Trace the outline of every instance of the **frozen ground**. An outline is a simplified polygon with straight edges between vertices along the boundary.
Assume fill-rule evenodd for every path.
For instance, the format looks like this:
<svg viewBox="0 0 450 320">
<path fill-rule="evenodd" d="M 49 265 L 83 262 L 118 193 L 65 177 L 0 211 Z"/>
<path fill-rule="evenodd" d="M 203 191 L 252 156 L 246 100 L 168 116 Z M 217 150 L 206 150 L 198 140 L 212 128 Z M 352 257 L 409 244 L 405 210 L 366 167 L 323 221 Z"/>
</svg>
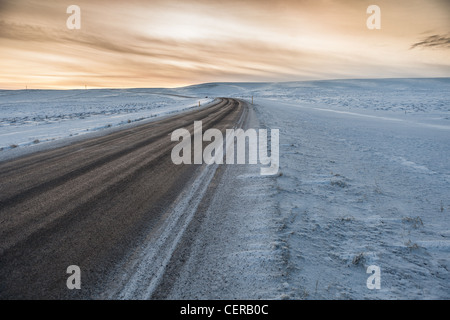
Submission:
<svg viewBox="0 0 450 320">
<path fill-rule="evenodd" d="M 125 105 L 132 104 L 129 111 L 99 115 L 93 114 L 79 121 L 103 117 L 102 124 L 112 123 L 115 115 L 120 115 L 117 123 L 141 118 L 139 107 L 149 117 L 154 114 L 156 106 L 164 101 L 178 110 L 183 106 L 194 106 L 199 98 L 223 96 L 241 97 L 249 101 L 254 97 L 254 108 L 260 126 L 280 129 L 280 176 L 261 179 L 257 174 L 258 169 L 251 166 L 225 168 L 224 183 L 217 188 L 224 194 L 215 198 L 200 230 L 205 237 L 198 240 L 192 248 L 192 256 L 186 263 L 169 296 L 173 298 L 215 298 L 348 299 L 450 299 L 450 79 L 393 79 L 389 80 L 349 80 L 279 83 L 216 83 L 166 90 L 163 94 L 174 94 L 196 98 L 155 95 L 152 89 L 124 91 L 97 91 L 106 96 L 88 97 L 84 100 L 73 97 L 73 102 L 86 113 L 91 103 L 95 110 L 109 110 L 106 106 L 113 105 L 113 110 L 126 110 Z M 52 93 L 54 101 L 47 96 L 25 97 L 29 93 L 21 91 L 14 97 L 11 92 L 0 92 L 1 119 L 0 135 L 2 145 L 9 146 L 12 142 L 6 128 L 15 126 L 10 119 L 21 119 L 17 128 L 38 127 L 43 116 L 52 114 L 52 104 L 68 100 L 67 93 Z M 381 290 L 369 290 L 366 286 L 368 265 L 378 265 L 381 270 Z M 28 111 L 21 115 L 21 110 L 37 110 L 31 117 L 40 117 L 39 121 L 27 123 Z M 69 131 L 71 121 L 56 117 L 56 122 Z M 78 114 L 64 107 L 70 104 L 59 104 L 62 108 L 54 114 Z M 51 123 L 43 126 L 45 137 L 53 135 Z M 24 143 L 31 143 L 38 135 L 29 137 Z M 102 127 L 96 124 L 92 128 Z"/>
<path fill-rule="evenodd" d="M 381 298 L 386 299 L 450 299 L 450 161 L 450 124 L 432 125 L 424 124 L 421 118 L 391 116 L 391 111 L 378 111 L 378 116 L 374 116 L 372 110 L 358 110 L 353 113 L 336 112 L 322 105 L 291 102 L 285 103 L 264 100 L 256 106 L 260 117 L 269 128 L 280 128 L 280 163 L 282 176 L 277 178 L 277 193 L 275 207 L 280 213 L 280 246 L 285 252 L 288 278 L 286 282 L 286 298 L 341 299 Z M 366 269 L 370 264 L 381 267 L 381 290 L 368 290 Z"/>
<path fill-rule="evenodd" d="M 208 298 L 230 297 L 300 299 L 450 299 L 450 83 L 449 79 L 405 79 L 401 80 L 353 80 L 276 84 L 211 84 L 188 88 L 186 92 L 195 89 L 204 94 L 254 98 L 256 112 L 262 127 L 280 129 L 280 176 L 258 180 L 251 168 L 241 168 L 241 174 L 234 174 L 234 182 L 237 187 L 244 176 L 245 186 L 239 187 L 240 192 L 227 191 L 231 200 L 220 206 L 223 216 L 213 212 L 205 224 L 207 230 L 215 228 L 233 235 L 226 245 L 211 236 L 196 247 L 193 252 L 205 252 L 206 263 L 196 254 L 188 263 L 172 297 L 181 298 L 195 297 Z M 372 264 L 381 269 L 381 290 L 367 289 L 367 268 Z M 193 266 L 199 263 L 206 266 L 198 273 Z M 228 170 L 229 175 L 238 169 Z"/>
<path fill-rule="evenodd" d="M 387 111 L 391 116 L 408 114 L 408 119 L 436 125 L 447 125 L 450 118 L 449 104 L 450 78 L 442 79 L 405 79 L 313 81 L 280 83 L 211 83 L 172 89 L 131 89 L 111 90 L 107 89 L 91 90 L 20 90 L 16 91 L 0 90 L 0 150 L 5 151 L 17 147 L 31 146 L 41 143 L 79 135 L 152 118 L 197 106 L 199 101 L 204 104 L 212 100 L 211 98 L 224 96 L 245 98 L 250 101 L 252 96 L 255 100 L 264 99 L 295 102 L 300 104 L 307 103 L 314 106 L 320 106 L 338 111 L 353 112 L 364 108 L 368 115 L 380 115 L 382 111 Z"/>
<path fill-rule="evenodd" d="M 261 99 L 277 101 L 286 101 L 318 108 L 324 108 L 342 112 L 355 112 L 364 110 L 365 117 L 375 116 L 380 117 L 388 115 L 392 118 L 398 117 L 402 120 L 424 123 L 437 126 L 448 126 L 450 119 L 450 78 L 437 78 L 433 79 L 379 79 L 357 80 L 335 80 L 277 83 L 214 83 L 188 87 L 179 89 L 179 93 L 203 95 L 239 97 L 250 101 L 253 96 L 256 103 Z"/>
<path fill-rule="evenodd" d="M 199 232 L 199 237 L 169 297 L 213 299 L 227 298 L 276 299 L 450 299 L 450 137 L 450 81 L 433 79 L 427 80 L 330 81 L 321 83 L 273 84 L 230 84 L 208 85 L 210 90 L 201 93 L 255 97 L 254 109 L 262 127 L 280 129 L 280 176 L 261 178 L 252 166 L 228 167 Z M 381 290 L 370 290 L 367 286 L 367 268 L 372 264 L 381 269 Z"/>
<path fill-rule="evenodd" d="M 0 150 L 5 151 L 19 147 L 32 146 L 69 137 L 77 136 L 92 132 L 137 122 L 198 106 L 199 101 L 204 104 L 212 100 L 204 97 L 175 95 L 162 89 L 126 89 L 122 90 L 70 90 L 66 91 L 46 90 L 26 90 L 14 91 L 0 90 Z"/>
<path fill-rule="evenodd" d="M 309 81 L 274 83 L 212 83 L 197 85 L 176 89 L 179 94 L 191 94 L 217 96 L 227 96 L 247 98 L 253 97 L 275 100 L 285 100 L 317 104 L 325 104 L 329 107 L 335 107 L 341 109 L 355 108 L 359 109 L 393 111 L 412 113 L 422 112 L 426 113 L 443 111 L 449 113 L 449 102 L 450 78 L 431 78 L 429 79 L 373 79 L 341 80 Z"/>
</svg>

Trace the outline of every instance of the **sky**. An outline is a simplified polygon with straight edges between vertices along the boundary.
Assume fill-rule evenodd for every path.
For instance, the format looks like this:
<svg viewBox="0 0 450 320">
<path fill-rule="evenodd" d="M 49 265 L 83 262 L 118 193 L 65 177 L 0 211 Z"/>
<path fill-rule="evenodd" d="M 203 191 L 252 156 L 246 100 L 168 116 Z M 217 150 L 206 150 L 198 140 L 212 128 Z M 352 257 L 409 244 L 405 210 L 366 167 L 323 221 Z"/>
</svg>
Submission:
<svg viewBox="0 0 450 320">
<path fill-rule="evenodd" d="M 64 89 L 93 88 L 174 87 L 208 82 L 289 81 L 359 78 L 450 77 L 450 0 L 190 0 L 95 0 L 0 0 L 0 89 Z M 370 15 L 366 11 L 371 4 L 380 7 L 381 29 L 370 30 L 365 23 Z M 80 29 L 68 29 L 66 22 L 71 15 L 66 12 L 70 4 L 80 7 Z"/>
</svg>

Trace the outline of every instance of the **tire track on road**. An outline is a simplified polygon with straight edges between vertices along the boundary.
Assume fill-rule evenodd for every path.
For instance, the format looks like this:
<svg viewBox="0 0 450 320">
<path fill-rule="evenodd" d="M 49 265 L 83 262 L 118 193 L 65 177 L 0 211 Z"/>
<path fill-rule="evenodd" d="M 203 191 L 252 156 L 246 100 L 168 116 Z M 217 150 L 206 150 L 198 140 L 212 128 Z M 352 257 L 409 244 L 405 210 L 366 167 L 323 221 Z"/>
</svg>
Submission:
<svg viewBox="0 0 450 320">
<path fill-rule="evenodd" d="M 32 299 L 89 298 L 98 296 L 103 287 L 107 287 L 108 272 L 164 222 L 167 209 L 199 173 L 200 165 L 174 165 L 171 160 L 171 149 L 177 143 L 169 141 L 171 132 L 183 127 L 193 133 L 193 121 L 203 120 L 203 130 L 213 127 L 223 130 L 238 120 L 244 108 L 237 100 L 222 98 L 209 107 L 180 114 L 175 116 L 59 148 L 0 163 L 0 295 L 2 299 L 19 298 Z M 66 285 L 66 268 L 73 264 L 80 266 L 82 273 L 82 290 L 67 290 Z"/>
</svg>

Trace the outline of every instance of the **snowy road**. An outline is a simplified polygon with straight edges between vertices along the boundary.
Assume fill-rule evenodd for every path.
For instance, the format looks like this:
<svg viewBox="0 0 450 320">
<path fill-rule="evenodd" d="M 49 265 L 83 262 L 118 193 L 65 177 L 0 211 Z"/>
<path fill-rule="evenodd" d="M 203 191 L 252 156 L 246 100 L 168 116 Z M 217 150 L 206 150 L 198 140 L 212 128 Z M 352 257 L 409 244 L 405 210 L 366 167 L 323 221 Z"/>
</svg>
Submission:
<svg viewBox="0 0 450 320">
<path fill-rule="evenodd" d="M 98 90 L 79 92 L 73 102 L 67 92 L 3 92 L 3 126 L 0 131 L 5 147 L 17 142 L 19 147 L 0 149 L 2 160 L 43 148 L 41 152 L 0 164 L 0 297 L 145 299 L 450 299 L 450 287 L 450 78 L 432 79 L 386 79 L 342 80 L 280 83 L 213 83 L 173 89 Z M 221 130 L 234 127 L 280 129 L 280 171 L 276 176 L 260 176 L 260 165 L 221 165 L 178 167 L 170 162 L 170 131 L 177 127 L 190 126 L 198 118 Z M 89 139 L 79 136 L 60 140 L 66 147 L 56 149 L 60 142 L 32 144 L 36 130 L 43 130 L 43 136 L 51 137 L 56 122 L 64 133 L 74 125 L 85 130 L 89 120 L 110 123 L 120 115 L 115 132 L 99 130 Z M 217 105 L 138 126 L 121 123 L 133 115 L 150 119 L 156 113 L 178 112 L 212 100 L 213 96 L 232 97 Z M 77 292 L 66 290 L 66 267 L 72 263 L 82 268 L 82 290 Z M 367 268 L 370 264 L 381 268 L 381 288 L 372 290 L 367 287 Z M 33 105 L 32 100 L 56 102 L 47 109 Z M 16 129 L 31 130 L 30 134 L 8 135 Z M 28 121 L 43 123 L 28 127 Z M 36 112 L 31 119 L 26 113 Z"/>
<path fill-rule="evenodd" d="M 0 257 L 0 298 L 95 298 L 103 294 L 116 283 L 114 269 L 121 261 L 127 265 L 119 270 L 119 278 L 123 280 L 131 262 L 136 261 L 134 256 L 139 245 L 151 243 L 152 250 L 160 249 L 156 258 L 168 259 L 185 224 L 189 222 L 189 210 L 178 208 L 180 196 L 197 185 L 196 194 L 208 187 L 208 180 L 214 176 L 214 172 L 206 172 L 201 165 L 174 165 L 171 159 L 171 151 L 175 143 L 170 141 L 170 135 L 177 128 L 185 127 L 193 133 L 193 121 L 202 120 L 204 129 L 212 127 L 222 130 L 238 122 L 245 106 L 235 99 L 218 99 L 211 106 L 92 139 L 74 143 L 64 147 L 33 154 L 0 164 Z M 82 273 L 82 290 L 68 290 L 66 286 L 66 268 L 71 265 L 79 266 Z M 151 284 L 139 282 L 139 290 L 147 291 Z M 163 272 L 159 265 L 152 264 L 155 268 L 151 274 Z M 136 298 L 142 296 L 130 290 L 124 293 Z M 168 226 L 174 225 L 168 234 Z"/>
</svg>

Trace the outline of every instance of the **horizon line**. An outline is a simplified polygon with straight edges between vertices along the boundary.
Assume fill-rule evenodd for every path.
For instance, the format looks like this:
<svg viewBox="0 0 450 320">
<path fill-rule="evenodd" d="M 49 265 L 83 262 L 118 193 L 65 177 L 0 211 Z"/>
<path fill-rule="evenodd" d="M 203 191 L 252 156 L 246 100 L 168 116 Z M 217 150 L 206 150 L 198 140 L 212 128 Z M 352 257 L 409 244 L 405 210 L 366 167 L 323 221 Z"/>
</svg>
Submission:
<svg viewBox="0 0 450 320">
<path fill-rule="evenodd" d="M 278 83 L 313 82 L 338 81 L 373 80 L 403 80 L 436 79 L 450 79 L 450 74 L 449 76 L 437 77 L 391 77 L 369 78 L 335 78 L 327 79 L 305 80 L 277 81 L 218 81 L 198 83 L 181 86 L 171 87 L 101 87 L 83 88 L 83 86 L 71 88 L 32 88 L 10 89 L 6 89 L 0 88 L 0 91 L 25 91 L 29 90 L 38 91 L 40 90 L 44 91 L 62 91 L 85 90 L 104 90 L 147 89 L 178 89 L 209 84 L 237 84 L 235 83 L 244 84 L 262 84 L 269 83 L 273 84 Z"/>
</svg>

